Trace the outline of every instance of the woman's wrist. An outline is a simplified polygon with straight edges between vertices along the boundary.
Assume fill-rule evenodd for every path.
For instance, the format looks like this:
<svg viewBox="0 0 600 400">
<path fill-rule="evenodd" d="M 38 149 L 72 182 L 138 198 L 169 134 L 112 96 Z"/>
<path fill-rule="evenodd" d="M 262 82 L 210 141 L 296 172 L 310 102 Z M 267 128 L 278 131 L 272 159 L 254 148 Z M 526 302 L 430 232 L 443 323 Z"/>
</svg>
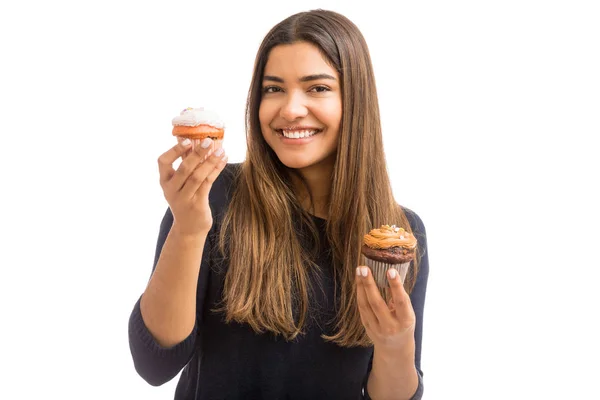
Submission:
<svg viewBox="0 0 600 400">
<path fill-rule="evenodd" d="M 208 235 L 209 230 L 204 231 L 192 232 L 187 231 L 180 226 L 175 222 L 174 222 L 171 228 L 169 235 L 173 236 L 173 237 L 186 243 L 196 243 L 199 241 L 204 241 Z"/>
<path fill-rule="evenodd" d="M 397 368 L 403 366 L 407 368 L 414 367 L 415 351 L 414 339 L 412 343 L 399 349 L 394 349 L 394 350 L 379 348 L 375 345 L 374 352 L 374 358 L 373 365 L 375 368 L 375 364 L 379 365 L 384 368 Z"/>
<path fill-rule="evenodd" d="M 410 398 L 418 388 L 418 373 L 415 364 L 415 349 L 413 340 L 412 345 L 409 343 L 399 349 L 392 350 L 388 348 L 384 348 L 375 346 L 372 368 L 368 380 L 367 389 L 370 397 L 377 398 Z"/>
</svg>

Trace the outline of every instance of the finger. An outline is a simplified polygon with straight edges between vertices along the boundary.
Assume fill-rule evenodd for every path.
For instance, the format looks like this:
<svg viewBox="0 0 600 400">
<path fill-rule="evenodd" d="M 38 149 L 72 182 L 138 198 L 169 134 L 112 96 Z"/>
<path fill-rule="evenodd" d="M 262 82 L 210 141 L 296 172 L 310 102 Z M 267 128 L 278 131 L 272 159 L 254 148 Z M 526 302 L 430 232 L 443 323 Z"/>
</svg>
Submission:
<svg viewBox="0 0 600 400">
<path fill-rule="evenodd" d="M 356 276 L 357 290 L 357 303 L 361 320 L 367 331 L 374 328 L 378 328 L 379 322 L 369 303 L 365 290 L 364 285 L 364 279 L 361 274 L 361 267 L 358 267 Z"/>
<path fill-rule="evenodd" d="M 200 143 L 194 147 L 194 151 L 200 156 L 201 160 L 203 163 L 214 150 L 214 141 L 210 138 L 206 138 L 199 142 Z"/>
<path fill-rule="evenodd" d="M 181 190 L 182 197 L 186 199 L 190 199 L 195 196 L 200 187 L 205 183 L 208 177 L 222 162 L 225 155 L 224 150 L 219 152 L 216 152 L 212 155 L 204 162 L 198 165 L 196 168 L 186 181 Z"/>
<path fill-rule="evenodd" d="M 209 173 L 204 181 L 194 195 L 198 198 L 207 198 L 211 188 L 214 182 L 219 175 L 227 164 L 228 156 L 224 154 L 221 159 L 210 173 Z"/>
<path fill-rule="evenodd" d="M 393 317 L 386 302 L 382 297 L 379 289 L 369 268 L 365 266 L 361 266 L 361 276 L 359 280 L 361 280 L 367 298 L 370 306 L 381 325 L 394 323 Z"/>
<path fill-rule="evenodd" d="M 169 190 L 177 192 L 181 190 L 187 181 L 197 168 L 203 161 L 204 155 L 199 154 L 199 152 L 194 150 L 189 152 L 185 158 L 181 163 L 177 169 L 168 183 L 169 186 Z"/>
<path fill-rule="evenodd" d="M 189 150 L 192 142 L 188 139 L 181 142 L 174 146 L 166 152 L 161 155 L 158 159 L 159 172 L 161 185 L 170 180 L 175 172 L 173 165 L 175 161 Z"/>
<path fill-rule="evenodd" d="M 396 312 L 404 308 L 408 307 L 412 308 L 410 298 L 404 287 L 400 273 L 394 268 L 389 268 L 387 275 L 390 287 L 391 294 L 393 301 Z"/>
</svg>

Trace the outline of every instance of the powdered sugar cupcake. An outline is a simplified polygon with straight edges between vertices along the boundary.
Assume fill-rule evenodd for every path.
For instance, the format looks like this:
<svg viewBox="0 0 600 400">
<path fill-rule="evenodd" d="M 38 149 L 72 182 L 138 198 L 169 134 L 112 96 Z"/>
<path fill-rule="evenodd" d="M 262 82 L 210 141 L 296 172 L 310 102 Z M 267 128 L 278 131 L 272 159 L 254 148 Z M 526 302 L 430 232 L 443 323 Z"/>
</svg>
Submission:
<svg viewBox="0 0 600 400">
<path fill-rule="evenodd" d="M 222 142 L 224 138 L 225 125 L 217 113 L 209 110 L 205 110 L 203 107 L 197 108 L 188 107 L 172 120 L 173 129 L 172 134 L 177 137 L 178 141 L 181 142 L 187 138 L 192 141 L 192 149 L 199 145 L 206 138 L 210 138 L 214 141 L 212 150 L 222 146 Z"/>
</svg>

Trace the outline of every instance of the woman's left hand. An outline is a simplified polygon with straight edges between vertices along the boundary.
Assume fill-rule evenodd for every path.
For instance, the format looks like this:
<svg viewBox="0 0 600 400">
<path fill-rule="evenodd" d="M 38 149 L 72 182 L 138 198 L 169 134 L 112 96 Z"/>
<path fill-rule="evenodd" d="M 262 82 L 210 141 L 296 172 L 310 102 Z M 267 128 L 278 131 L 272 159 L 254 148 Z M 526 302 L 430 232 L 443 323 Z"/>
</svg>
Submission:
<svg viewBox="0 0 600 400">
<path fill-rule="evenodd" d="M 389 269 L 388 274 L 388 280 L 390 285 L 391 297 L 389 303 L 384 302 L 370 269 L 365 266 L 359 266 L 356 274 L 357 284 L 357 301 L 362 322 L 368 335 L 373 342 L 376 349 L 383 349 L 390 352 L 400 352 L 414 346 L 414 334 L 416 319 L 409 295 L 405 290 L 400 276 L 395 269 Z"/>
</svg>

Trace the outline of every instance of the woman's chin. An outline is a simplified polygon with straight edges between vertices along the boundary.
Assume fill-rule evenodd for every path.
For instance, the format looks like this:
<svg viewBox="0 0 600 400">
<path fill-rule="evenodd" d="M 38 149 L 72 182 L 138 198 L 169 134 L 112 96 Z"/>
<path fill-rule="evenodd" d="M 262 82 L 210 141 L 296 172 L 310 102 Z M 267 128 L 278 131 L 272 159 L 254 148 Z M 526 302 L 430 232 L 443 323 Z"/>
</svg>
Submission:
<svg viewBox="0 0 600 400">
<path fill-rule="evenodd" d="M 316 168 L 326 168 L 330 165 L 329 161 L 330 157 L 314 157 L 314 155 L 306 154 L 302 155 L 278 154 L 279 160 L 287 167 L 293 169 L 299 169 L 297 170 Z M 334 159 L 330 161 L 334 162 Z"/>
<path fill-rule="evenodd" d="M 305 161 L 305 160 L 280 158 L 280 161 L 287 167 L 293 169 L 303 169 L 315 164 L 309 161 Z"/>
</svg>

